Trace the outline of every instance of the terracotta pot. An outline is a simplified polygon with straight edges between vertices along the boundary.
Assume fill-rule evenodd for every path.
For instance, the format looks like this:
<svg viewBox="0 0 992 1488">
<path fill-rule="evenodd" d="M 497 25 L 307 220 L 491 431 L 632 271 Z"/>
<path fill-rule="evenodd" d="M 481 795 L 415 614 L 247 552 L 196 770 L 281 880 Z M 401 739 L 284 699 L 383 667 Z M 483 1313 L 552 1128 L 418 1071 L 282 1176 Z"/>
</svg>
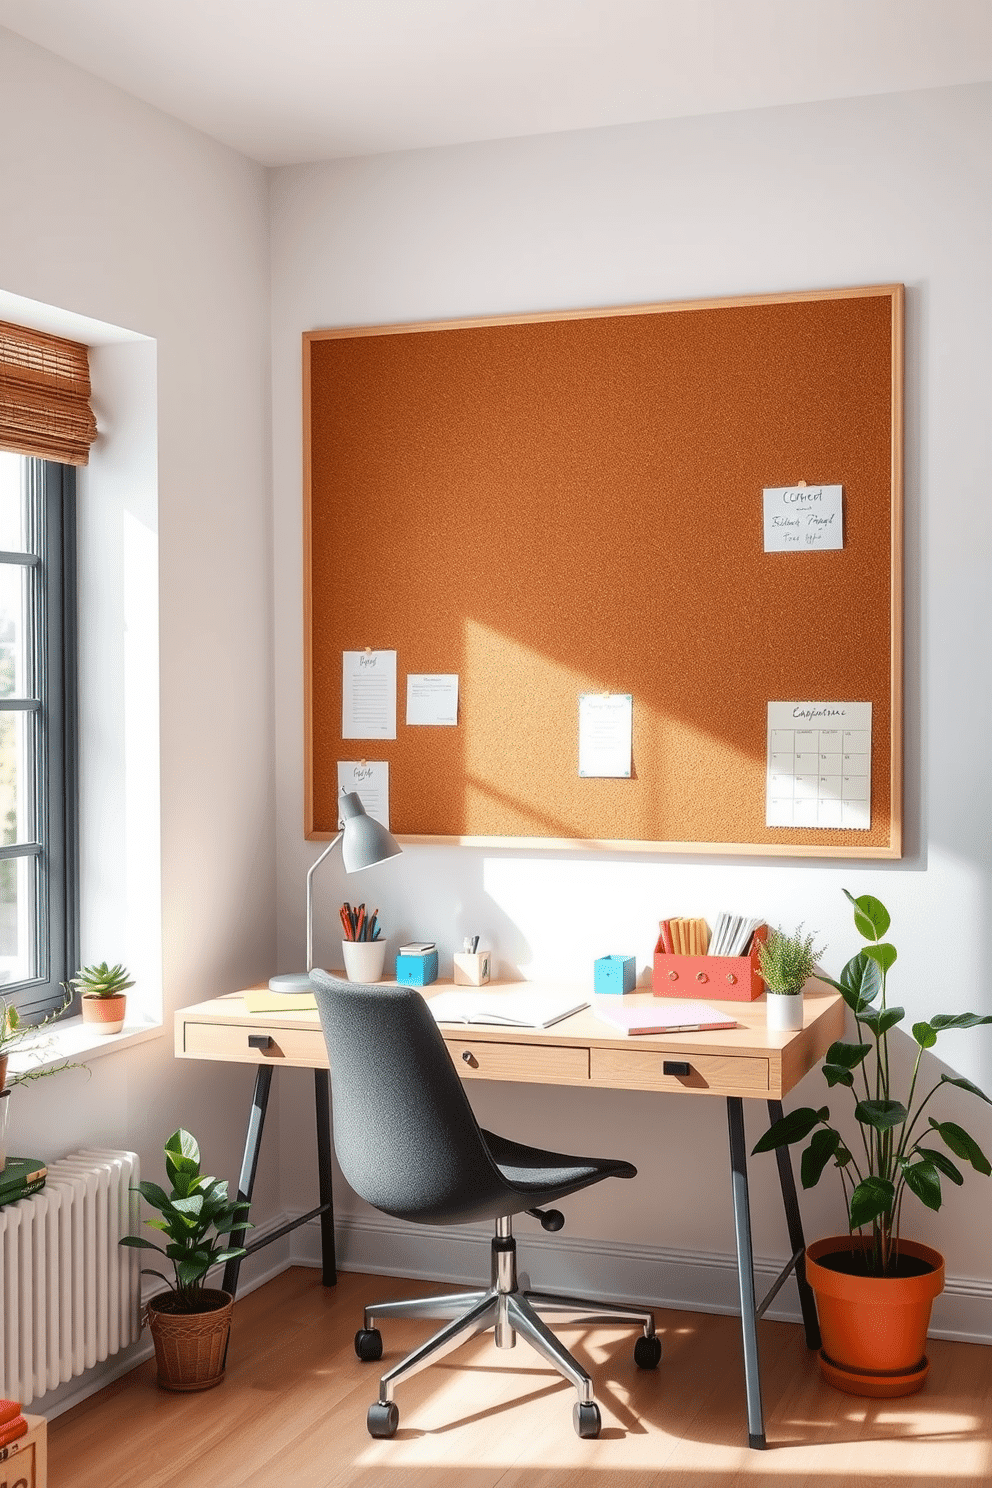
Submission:
<svg viewBox="0 0 992 1488">
<path fill-rule="evenodd" d="M 234 1298 L 225 1291 L 205 1289 L 202 1296 L 207 1310 L 194 1313 L 173 1311 L 175 1292 L 166 1292 L 152 1299 L 147 1306 L 147 1318 L 154 1342 L 160 1387 L 175 1392 L 203 1391 L 219 1384 L 224 1376 Z"/>
<path fill-rule="evenodd" d="M 82 998 L 82 1014 L 84 1022 L 92 1027 L 93 1031 L 108 1034 L 119 1033 L 123 1026 L 126 1007 L 126 994 L 109 997 L 100 997 L 85 994 Z"/>
<path fill-rule="evenodd" d="M 823 1346 L 820 1356 L 821 1371 L 828 1382 L 847 1393 L 872 1397 L 894 1397 L 913 1393 L 922 1387 L 930 1368 L 924 1351 L 933 1300 L 944 1288 L 944 1261 L 940 1253 L 918 1242 L 901 1240 L 900 1253 L 925 1263 L 930 1268 L 919 1276 L 882 1278 L 843 1274 L 820 1264 L 818 1259 L 837 1251 L 852 1251 L 863 1247 L 860 1238 L 847 1235 L 819 1240 L 806 1250 L 806 1274 L 816 1296 Z"/>
</svg>

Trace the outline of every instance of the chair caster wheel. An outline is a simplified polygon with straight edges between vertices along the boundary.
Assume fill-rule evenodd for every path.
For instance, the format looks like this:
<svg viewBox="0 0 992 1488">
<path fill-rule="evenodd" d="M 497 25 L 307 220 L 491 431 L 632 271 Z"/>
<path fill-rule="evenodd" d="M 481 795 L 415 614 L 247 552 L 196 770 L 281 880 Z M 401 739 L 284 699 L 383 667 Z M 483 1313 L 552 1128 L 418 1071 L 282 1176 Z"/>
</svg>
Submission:
<svg viewBox="0 0 992 1488">
<path fill-rule="evenodd" d="M 378 1329 L 363 1329 L 356 1331 L 354 1344 L 357 1357 L 364 1362 L 371 1362 L 381 1359 L 383 1351 L 383 1345 L 381 1333 Z"/>
<path fill-rule="evenodd" d="M 662 1356 L 662 1347 L 661 1340 L 655 1335 L 648 1337 L 642 1335 L 636 1340 L 634 1348 L 634 1362 L 638 1368 L 648 1370 L 657 1368 Z"/>
<path fill-rule="evenodd" d="M 589 1403 L 577 1403 L 573 1408 L 573 1424 L 579 1437 L 585 1439 L 593 1439 L 599 1437 L 601 1426 L 601 1417 L 599 1409 L 595 1402 Z"/>
<path fill-rule="evenodd" d="M 367 1428 L 370 1435 L 374 1438 L 391 1438 L 397 1430 L 399 1419 L 398 1409 L 394 1402 L 385 1403 L 377 1400 L 369 1409 L 367 1416 Z"/>
</svg>

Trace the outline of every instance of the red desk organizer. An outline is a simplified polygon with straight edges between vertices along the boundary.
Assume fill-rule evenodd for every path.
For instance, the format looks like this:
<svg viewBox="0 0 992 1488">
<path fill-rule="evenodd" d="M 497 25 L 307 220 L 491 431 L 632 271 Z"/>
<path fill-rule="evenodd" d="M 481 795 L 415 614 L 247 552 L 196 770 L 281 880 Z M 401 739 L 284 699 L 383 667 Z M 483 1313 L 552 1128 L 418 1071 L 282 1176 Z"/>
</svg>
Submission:
<svg viewBox="0 0 992 1488">
<path fill-rule="evenodd" d="M 693 999 L 708 997 L 723 1001 L 754 1001 L 766 990 L 761 973 L 756 941 L 767 939 L 767 926 L 761 926 L 754 934 L 750 955 L 740 957 L 675 955 L 666 953 L 660 936 L 655 948 L 652 983 L 654 996 Z"/>
</svg>

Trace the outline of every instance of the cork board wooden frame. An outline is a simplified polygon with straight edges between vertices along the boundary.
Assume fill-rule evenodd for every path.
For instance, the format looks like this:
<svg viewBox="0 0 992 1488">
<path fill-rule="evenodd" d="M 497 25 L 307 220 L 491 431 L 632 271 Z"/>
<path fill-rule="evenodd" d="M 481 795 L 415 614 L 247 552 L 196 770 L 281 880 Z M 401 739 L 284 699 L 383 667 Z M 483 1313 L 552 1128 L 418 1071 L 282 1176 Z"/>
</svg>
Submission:
<svg viewBox="0 0 992 1488">
<path fill-rule="evenodd" d="M 434 323 L 328 329 L 304 334 L 305 830 L 322 839 L 336 831 L 337 760 L 365 758 L 390 762 L 391 828 L 401 840 L 482 845 L 890 859 L 901 856 L 902 732 L 902 466 L 903 286 L 883 285 Z M 862 831 L 765 827 L 766 702 L 796 699 L 872 702 L 872 826 Z M 843 485 L 845 546 L 836 552 L 764 553 L 762 489 L 801 483 Z M 342 741 L 342 651 L 368 648 L 397 651 L 397 739 L 387 742 Z M 578 778 L 578 697 L 586 691 L 633 694 L 632 779 Z M 458 673 L 460 684 L 458 727 L 406 726 L 407 673 Z"/>
</svg>

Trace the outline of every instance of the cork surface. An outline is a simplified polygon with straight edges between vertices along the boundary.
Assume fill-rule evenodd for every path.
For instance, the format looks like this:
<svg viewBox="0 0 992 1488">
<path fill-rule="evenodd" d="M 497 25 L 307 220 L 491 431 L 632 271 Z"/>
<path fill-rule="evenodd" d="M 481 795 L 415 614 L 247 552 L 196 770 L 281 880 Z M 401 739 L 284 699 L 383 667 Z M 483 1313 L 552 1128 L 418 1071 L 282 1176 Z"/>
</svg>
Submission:
<svg viewBox="0 0 992 1488">
<path fill-rule="evenodd" d="M 889 847 L 894 816 L 892 753 L 894 443 L 892 289 L 861 294 L 628 313 L 305 337 L 309 369 L 308 681 L 313 832 L 334 831 L 337 759 L 363 757 L 390 761 L 391 827 L 397 834 L 834 847 Z M 805 698 L 873 703 L 872 824 L 868 832 L 771 829 L 765 827 L 766 702 Z M 845 545 L 840 551 L 779 554 L 763 552 L 762 488 L 802 482 L 843 485 Z M 341 652 L 368 647 L 397 650 L 398 738 L 388 743 L 341 742 Z M 633 779 L 578 778 L 578 698 L 586 691 L 633 693 Z M 454 672 L 461 678 L 458 728 L 405 726 L 405 691 L 408 672 Z"/>
</svg>

